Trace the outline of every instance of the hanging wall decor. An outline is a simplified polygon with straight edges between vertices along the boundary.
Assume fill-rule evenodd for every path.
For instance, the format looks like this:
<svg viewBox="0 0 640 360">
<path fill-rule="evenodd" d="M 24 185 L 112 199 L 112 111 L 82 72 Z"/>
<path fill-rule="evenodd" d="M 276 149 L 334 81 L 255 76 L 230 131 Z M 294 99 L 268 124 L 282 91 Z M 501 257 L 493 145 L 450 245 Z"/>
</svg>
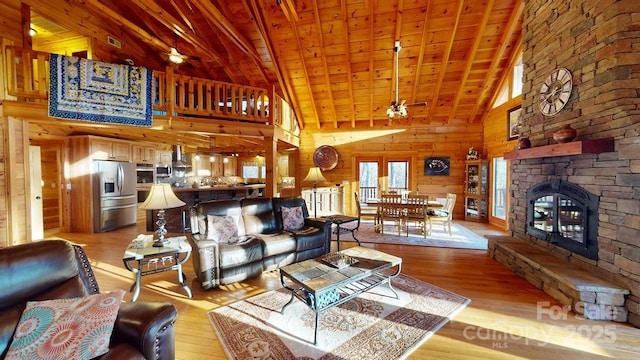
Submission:
<svg viewBox="0 0 640 360">
<path fill-rule="evenodd" d="M 450 157 L 425 157 L 424 164 L 424 176 L 450 176 Z"/>
</svg>

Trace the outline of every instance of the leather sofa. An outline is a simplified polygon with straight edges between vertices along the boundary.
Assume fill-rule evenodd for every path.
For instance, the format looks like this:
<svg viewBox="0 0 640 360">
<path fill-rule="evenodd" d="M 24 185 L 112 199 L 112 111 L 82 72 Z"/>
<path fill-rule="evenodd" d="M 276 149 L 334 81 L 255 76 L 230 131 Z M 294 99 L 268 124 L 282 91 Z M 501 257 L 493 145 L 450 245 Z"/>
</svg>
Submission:
<svg viewBox="0 0 640 360">
<path fill-rule="evenodd" d="M 0 326 L 0 359 L 5 357 L 22 313 L 28 301 L 36 301 L 82 297 L 99 293 L 99 288 L 89 261 L 83 249 L 64 240 L 48 240 L 0 249 Z M 177 316 L 177 309 L 169 303 L 135 302 L 137 303 L 121 303 L 110 341 L 110 350 L 99 359 L 175 359 L 174 323 Z"/>
<path fill-rule="evenodd" d="M 299 197 L 287 198 L 253 198 L 237 200 L 225 200 L 201 202 L 190 209 L 191 236 L 187 236 L 193 248 L 192 261 L 196 275 L 203 289 L 208 289 L 245 280 L 259 275 L 264 271 L 274 270 L 292 263 L 318 257 L 330 251 L 331 231 L 331 222 L 324 219 L 314 219 L 309 217 L 305 201 Z M 237 236 L 230 242 L 212 240 L 208 234 L 208 215 L 242 217 L 237 230 Z M 282 207 L 302 207 L 304 227 L 291 231 L 283 229 Z"/>
</svg>

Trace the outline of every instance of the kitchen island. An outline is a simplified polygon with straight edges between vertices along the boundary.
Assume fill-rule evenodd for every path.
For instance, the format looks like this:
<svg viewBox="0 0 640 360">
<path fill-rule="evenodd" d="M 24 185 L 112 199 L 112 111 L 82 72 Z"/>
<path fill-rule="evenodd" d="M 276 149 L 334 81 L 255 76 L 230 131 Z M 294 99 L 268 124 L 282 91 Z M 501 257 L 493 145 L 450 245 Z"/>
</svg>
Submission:
<svg viewBox="0 0 640 360">
<path fill-rule="evenodd" d="M 165 211 L 166 227 L 167 231 L 172 232 L 182 232 L 190 227 L 188 211 L 190 207 L 204 201 L 232 199 L 252 198 L 264 196 L 266 184 L 239 184 L 235 185 L 221 185 L 190 187 L 171 187 L 178 198 L 187 204 L 179 208 L 168 209 Z M 148 210 L 146 213 L 146 227 L 147 231 L 156 231 L 157 211 Z M 138 192 L 138 202 L 143 202 L 148 195 L 151 185 L 143 184 L 139 184 L 137 188 Z"/>
</svg>

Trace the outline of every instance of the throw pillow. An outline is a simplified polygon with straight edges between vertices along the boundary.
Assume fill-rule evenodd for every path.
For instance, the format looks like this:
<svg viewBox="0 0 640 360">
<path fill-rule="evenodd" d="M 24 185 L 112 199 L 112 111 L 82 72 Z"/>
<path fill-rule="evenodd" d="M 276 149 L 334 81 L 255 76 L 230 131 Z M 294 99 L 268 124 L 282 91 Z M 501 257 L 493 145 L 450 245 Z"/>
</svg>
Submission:
<svg viewBox="0 0 640 360">
<path fill-rule="evenodd" d="M 99 294 L 78 298 L 28 302 L 15 331 L 6 359 L 90 359 L 107 353 L 109 349 L 109 343 L 118 311 L 124 295 L 124 291 L 120 290 L 111 293 Z"/>
<path fill-rule="evenodd" d="M 227 242 L 231 239 L 238 236 L 238 228 L 235 219 L 231 216 L 222 216 L 208 215 L 208 226 L 207 239 L 216 241 L 217 242 Z"/>
<path fill-rule="evenodd" d="M 303 212 L 301 207 L 282 207 L 283 229 L 289 231 L 298 230 L 304 226 L 304 221 Z"/>
</svg>

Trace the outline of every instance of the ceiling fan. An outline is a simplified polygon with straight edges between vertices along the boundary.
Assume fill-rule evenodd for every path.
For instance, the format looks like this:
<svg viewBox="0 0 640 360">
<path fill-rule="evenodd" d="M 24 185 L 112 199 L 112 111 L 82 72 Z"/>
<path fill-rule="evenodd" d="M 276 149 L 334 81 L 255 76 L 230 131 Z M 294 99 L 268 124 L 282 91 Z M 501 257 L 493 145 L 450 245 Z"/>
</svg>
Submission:
<svg viewBox="0 0 640 360">
<path fill-rule="evenodd" d="M 189 60 L 200 60 L 200 58 L 196 56 L 191 56 L 180 53 L 177 49 L 177 42 L 178 38 L 176 34 L 176 37 L 174 41 L 174 46 L 169 48 L 169 52 L 167 54 L 166 52 L 167 60 L 170 62 L 177 65 L 182 64 L 184 61 Z"/>
<path fill-rule="evenodd" d="M 398 62 L 399 52 L 402 48 L 399 40 L 397 40 L 394 47 L 395 57 L 394 59 L 395 63 L 395 100 L 392 100 L 386 112 L 387 116 L 391 119 L 397 116 L 404 118 L 408 116 L 408 107 L 411 106 L 420 106 L 418 105 L 426 106 L 428 102 L 419 102 L 407 104 L 405 99 L 399 101 L 399 78 L 398 71 L 399 67 Z"/>
</svg>

